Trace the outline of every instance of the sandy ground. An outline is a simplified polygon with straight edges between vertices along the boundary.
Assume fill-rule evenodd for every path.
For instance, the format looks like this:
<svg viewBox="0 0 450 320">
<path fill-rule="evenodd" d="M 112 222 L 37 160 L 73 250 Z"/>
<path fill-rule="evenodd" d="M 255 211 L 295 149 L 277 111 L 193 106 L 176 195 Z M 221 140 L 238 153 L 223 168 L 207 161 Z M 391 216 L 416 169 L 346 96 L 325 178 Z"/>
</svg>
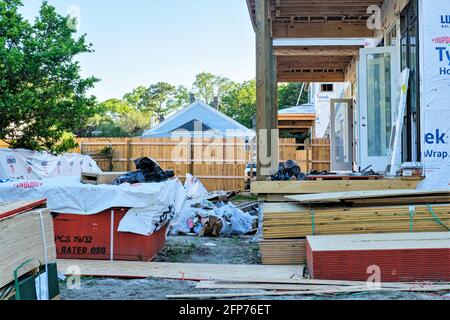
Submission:
<svg viewBox="0 0 450 320">
<path fill-rule="evenodd" d="M 196 283 L 189 281 L 154 279 L 128 280 L 104 278 L 82 278 L 80 289 L 69 290 L 64 282 L 61 282 L 61 298 L 65 300 L 158 300 L 166 299 L 166 295 L 215 293 L 261 292 L 257 290 L 212 290 L 195 288 Z M 156 260 L 162 262 L 204 263 L 217 264 L 258 264 L 260 261 L 258 245 L 254 237 L 250 236 L 226 238 L 203 238 L 184 236 L 182 237 L 168 237 L 166 248 L 160 253 Z M 282 300 L 315 300 L 319 299 L 336 300 L 418 300 L 442 300 L 450 298 L 441 295 L 391 292 L 378 292 L 376 293 L 367 293 L 339 295 L 313 296 L 255 297 L 251 298 L 255 300 L 277 299 Z"/>
</svg>

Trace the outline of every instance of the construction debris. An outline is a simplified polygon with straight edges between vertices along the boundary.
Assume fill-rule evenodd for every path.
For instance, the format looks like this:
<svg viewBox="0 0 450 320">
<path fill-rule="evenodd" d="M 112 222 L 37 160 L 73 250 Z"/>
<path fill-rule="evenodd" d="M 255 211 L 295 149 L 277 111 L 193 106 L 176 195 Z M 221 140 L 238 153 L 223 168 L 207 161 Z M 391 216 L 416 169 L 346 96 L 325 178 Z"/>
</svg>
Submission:
<svg viewBox="0 0 450 320">
<path fill-rule="evenodd" d="M 199 236 L 212 236 L 216 237 L 220 235 L 226 236 L 247 234 L 251 232 L 256 232 L 257 226 L 257 216 L 253 216 L 237 207 L 231 203 L 219 202 L 214 203 L 209 199 L 216 199 L 218 192 L 210 195 L 200 181 L 194 177 L 187 175 L 185 186 L 187 199 L 181 212 L 173 221 L 170 232 L 174 235 L 185 234 L 195 234 Z M 254 208 L 255 204 L 250 206 Z"/>
</svg>

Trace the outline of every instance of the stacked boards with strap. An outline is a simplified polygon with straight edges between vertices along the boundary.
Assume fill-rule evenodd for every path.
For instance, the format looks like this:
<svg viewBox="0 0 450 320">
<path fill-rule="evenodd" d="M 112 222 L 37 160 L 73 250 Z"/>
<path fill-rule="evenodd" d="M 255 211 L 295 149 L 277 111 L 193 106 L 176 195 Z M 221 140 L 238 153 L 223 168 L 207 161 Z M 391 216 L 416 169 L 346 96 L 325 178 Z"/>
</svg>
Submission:
<svg viewBox="0 0 450 320">
<path fill-rule="evenodd" d="M 0 202 L 0 289 L 12 282 L 17 278 L 31 271 L 48 262 L 55 260 L 56 255 L 52 217 L 49 210 L 45 208 L 46 200 L 38 200 L 38 201 L 4 202 Z"/>
<path fill-rule="evenodd" d="M 442 232 L 449 231 L 450 221 L 450 192 L 446 190 L 423 191 L 417 190 L 380 190 L 376 191 L 360 191 L 286 196 L 292 203 L 263 203 L 263 246 L 260 245 L 263 261 L 268 254 L 264 242 L 285 240 L 285 244 L 294 239 L 301 241 L 310 235 L 339 235 L 412 232 Z M 302 247 L 293 260 L 297 261 L 303 257 L 306 249 Z M 271 254 L 278 249 L 279 255 L 283 256 L 283 249 L 274 247 Z"/>
</svg>

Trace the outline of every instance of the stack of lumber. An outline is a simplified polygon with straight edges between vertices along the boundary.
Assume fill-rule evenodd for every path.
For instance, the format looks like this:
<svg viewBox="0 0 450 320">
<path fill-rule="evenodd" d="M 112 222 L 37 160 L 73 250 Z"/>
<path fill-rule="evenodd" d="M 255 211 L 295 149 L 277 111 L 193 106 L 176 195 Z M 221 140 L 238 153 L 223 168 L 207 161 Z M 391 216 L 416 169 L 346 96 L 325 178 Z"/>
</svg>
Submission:
<svg viewBox="0 0 450 320">
<path fill-rule="evenodd" d="M 40 200 L 38 201 L 4 202 L 0 202 L 0 289 L 14 281 L 14 273 L 17 269 L 17 276 L 19 277 L 37 268 L 42 264 L 45 264 L 44 243 L 45 238 L 48 261 L 53 261 L 56 257 L 56 253 L 54 241 L 53 221 L 49 210 L 44 208 L 46 200 Z M 44 235 L 42 232 L 41 223 L 43 224 Z"/>
<path fill-rule="evenodd" d="M 306 263 L 306 239 L 284 239 L 280 240 L 261 240 L 259 243 L 260 252 L 262 257 L 262 263 L 265 265 L 300 265 Z"/>
<path fill-rule="evenodd" d="M 435 215 L 444 226 L 438 223 L 430 211 L 428 205 L 415 205 L 414 214 L 411 218 L 409 205 L 395 206 L 346 207 L 335 207 L 317 206 L 311 207 L 294 204 L 285 205 L 265 204 L 264 209 L 263 233 L 264 239 L 284 239 L 305 237 L 309 235 L 328 235 L 374 233 L 407 232 L 413 231 L 417 232 L 448 231 L 445 227 L 450 225 L 450 204 L 438 204 L 431 207 Z"/>
<path fill-rule="evenodd" d="M 262 208 L 263 218 L 263 240 L 260 246 L 263 263 L 269 263 L 279 261 L 283 264 L 292 261 L 300 262 L 304 257 L 305 247 L 299 249 L 294 257 L 289 249 L 293 241 L 297 241 L 298 245 L 302 247 L 302 242 L 308 235 L 332 235 L 411 232 L 442 232 L 449 231 L 450 221 L 450 190 L 433 190 L 425 191 L 408 189 L 406 190 L 382 190 L 362 191 L 285 196 L 295 202 L 287 203 L 264 203 Z M 273 243 L 266 241 L 278 241 L 284 238 L 285 242 Z M 280 249 L 281 243 L 286 246 Z"/>
<path fill-rule="evenodd" d="M 373 276 L 378 281 L 386 282 L 405 281 L 450 281 L 450 232 L 440 232 L 436 233 L 400 233 L 328 236 L 307 236 L 307 264 L 310 275 L 315 279 L 363 281 Z"/>
</svg>

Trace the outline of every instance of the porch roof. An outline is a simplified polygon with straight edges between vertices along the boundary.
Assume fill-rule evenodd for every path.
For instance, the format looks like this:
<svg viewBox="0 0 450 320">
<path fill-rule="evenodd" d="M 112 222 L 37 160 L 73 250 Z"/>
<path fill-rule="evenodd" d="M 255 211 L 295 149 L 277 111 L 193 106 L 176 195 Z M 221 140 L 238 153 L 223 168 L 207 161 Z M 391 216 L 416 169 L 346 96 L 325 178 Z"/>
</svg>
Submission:
<svg viewBox="0 0 450 320">
<path fill-rule="evenodd" d="M 273 38 L 320 38 L 373 37 L 375 32 L 367 27 L 366 21 L 372 14 L 367 12 L 370 6 L 375 5 L 381 8 L 385 0 L 274 0 L 270 0 L 270 14 L 272 22 L 272 34 Z M 256 0 L 247 0 L 247 2 L 253 25 L 255 26 L 255 12 Z"/>
<path fill-rule="evenodd" d="M 365 39 L 374 37 L 374 30 L 370 30 L 367 26 L 367 20 L 371 14 L 367 12 L 369 6 L 375 5 L 381 8 L 385 0 L 316 0 L 312 1 L 302 0 L 270 0 L 270 9 L 271 31 L 274 42 L 274 54 L 276 58 L 277 82 L 345 82 L 345 72 L 359 52 L 359 49 L 365 47 Z M 254 27 L 255 25 L 255 10 L 256 0 L 247 0 L 248 6 Z M 300 44 L 302 39 L 304 44 Z"/>
</svg>

